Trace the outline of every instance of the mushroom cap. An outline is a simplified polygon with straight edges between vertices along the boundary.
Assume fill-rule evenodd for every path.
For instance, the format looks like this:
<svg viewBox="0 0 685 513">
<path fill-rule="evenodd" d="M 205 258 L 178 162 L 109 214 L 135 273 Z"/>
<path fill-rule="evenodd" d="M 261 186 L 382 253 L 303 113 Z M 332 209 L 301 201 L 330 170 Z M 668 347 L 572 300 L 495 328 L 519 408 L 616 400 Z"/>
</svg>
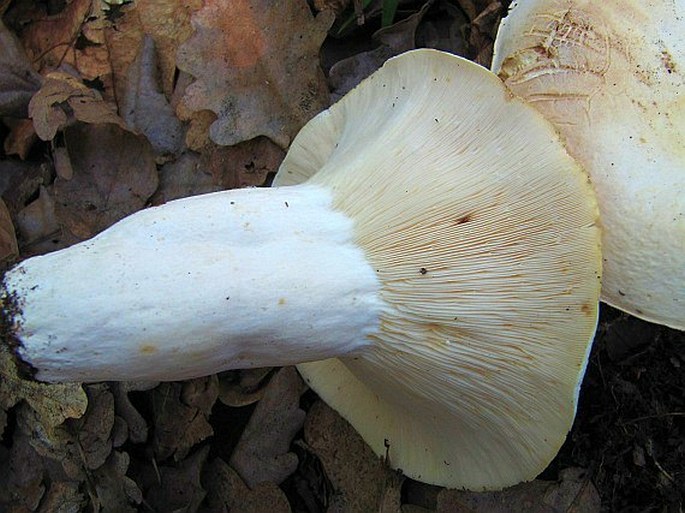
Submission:
<svg viewBox="0 0 685 513">
<path fill-rule="evenodd" d="M 579 390 L 597 320 L 601 262 L 596 202 L 586 175 L 565 150 L 555 130 L 539 113 L 511 94 L 494 74 L 470 61 L 442 52 L 424 49 L 412 51 L 392 59 L 332 107 L 311 120 L 296 137 L 275 179 L 275 185 L 291 185 L 308 180 L 334 190 L 334 206 L 353 219 L 356 239 L 381 281 L 381 296 L 387 305 L 371 346 L 345 357 L 298 365 L 299 371 L 314 390 L 356 428 L 374 451 L 410 477 L 433 484 L 470 489 L 496 489 L 534 478 L 553 459 L 573 422 Z"/>
<path fill-rule="evenodd" d="M 544 114 L 560 131 L 569 151 L 589 172 L 597 194 L 603 231 L 604 270 L 602 300 L 640 318 L 685 330 L 685 3 L 681 0 L 537 0 L 518 0 L 502 23 L 497 36 L 492 67 L 512 90 Z"/>
</svg>

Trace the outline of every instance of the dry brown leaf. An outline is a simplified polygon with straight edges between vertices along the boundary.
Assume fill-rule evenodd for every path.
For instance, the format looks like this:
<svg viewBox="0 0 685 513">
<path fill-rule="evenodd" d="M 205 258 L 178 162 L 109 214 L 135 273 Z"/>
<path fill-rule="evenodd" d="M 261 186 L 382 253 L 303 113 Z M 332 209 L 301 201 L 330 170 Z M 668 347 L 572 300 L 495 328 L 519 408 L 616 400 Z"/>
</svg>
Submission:
<svg viewBox="0 0 685 513">
<path fill-rule="evenodd" d="M 382 44 L 378 47 L 372 50 L 360 53 L 339 61 L 331 67 L 329 74 L 329 83 L 332 90 L 331 94 L 333 101 L 337 101 L 365 78 L 374 72 L 390 57 L 415 48 L 415 34 L 418 26 L 433 1 L 427 1 L 418 12 L 389 27 L 381 28 L 373 34 L 373 38 Z"/>
<path fill-rule="evenodd" d="M 22 255 L 27 256 L 34 254 L 41 254 L 65 247 L 62 238 L 61 230 L 56 216 L 54 199 L 48 189 L 41 185 L 38 198 L 31 202 L 17 214 L 17 228 L 21 243 Z"/>
<path fill-rule="evenodd" d="M 0 197 L 0 264 L 16 259 L 18 257 L 19 253 L 18 245 L 14 227 L 10 214 L 4 201 Z"/>
<path fill-rule="evenodd" d="M 329 511 L 352 513 L 366 513 L 370 511 L 378 511 L 381 505 L 396 503 L 400 490 L 401 476 L 386 466 L 382 460 L 378 458 L 353 428 L 333 410 L 321 401 L 317 401 L 308 412 L 304 430 L 305 440 L 312 450 L 320 459 L 335 491 Z"/>
<path fill-rule="evenodd" d="M 41 458 L 31 446 L 29 442 L 29 436 L 20 430 L 15 430 L 7 461 L 2 463 L 4 472 L 0 472 L 0 511 L 3 504 L 7 505 L 12 504 L 16 506 L 21 505 L 32 511 L 36 510 L 45 493 L 45 487 L 43 482 L 44 474 Z"/>
<path fill-rule="evenodd" d="M 69 180 L 57 178 L 54 185 L 54 193 L 58 219 L 72 234 L 81 239 L 86 239 L 108 227 L 115 222 L 142 208 L 157 188 L 158 179 L 152 148 L 146 140 L 113 124 L 93 125 L 78 124 L 64 130 L 65 142 L 73 171 L 73 178 Z"/>
<path fill-rule="evenodd" d="M 130 460 L 128 454 L 117 451 L 113 451 L 103 466 L 93 472 L 90 480 L 94 487 L 90 490 L 93 509 L 95 513 L 135 513 L 139 509 L 135 506 L 142 502 L 142 493 L 135 482 L 126 475 Z"/>
<path fill-rule="evenodd" d="M 175 154 L 182 149 L 184 138 L 184 128 L 164 94 L 160 90 L 157 53 L 152 37 L 146 36 L 143 40 L 140 51 L 133 62 L 128 68 L 120 109 L 122 116 L 129 126 L 147 137 L 156 153 L 160 155 Z"/>
<path fill-rule="evenodd" d="M 229 371 L 222 374 L 219 378 L 219 399 L 223 404 L 233 407 L 240 407 L 252 404 L 262 398 L 266 389 L 267 378 L 274 369 L 269 367 L 267 368 L 260 368 Z"/>
<path fill-rule="evenodd" d="M 21 40 L 31 59 L 41 70 L 53 70 L 61 66 L 68 65 L 79 72 L 84 79 L 91 80 L 99 79 L 105 89 L 111 90 L 111 79 L 108 49 L 104 44 L 103 25 L 105 21 L 104 3 L 91 0 L 72 0 L 60 13 L 35 20 L 27 26 L 21 35 Z"/>
<path fill-rule="evenodd" d="M 466 511 L 470 513 L 518 513 L 524 511 L 528 513 L 599 513 L 601 505 L 599 495 L 585 471 L 577 468 L 569 468 L 561 471 L 559 483 L 539 480 L 514 486 L 499 492 L 468 492 L 453 490 L 444 490 L 438 494 L 437 513 L 453 513 L 457 511 Z"/>
<path fill-rule="evenodd" d="M 173 467 L 169 466 L 163 466 L 159 468 L 158 481 L 145 493 L 145 501 L 154 511 L 165 512 L 174 512 L 193 513 L 197 512 L 206 494 L 201 482 L 201 475 L 209 450 L 209 445 L 196 452 Z"/>
<path fill-rule="evenodd" d="M 71 422 L 70 431 L 74 433 L 82 463 L 86 469 L 91 470 L 101 467 L 105 462 L 112 451 L 112 430 L 114 426 L 114 397 L 105 384 L 87 386 L 86 391 L 88 398 L 88 407 L 85 415 L 78 419 Z"/>
<path fill-rule="evenodd" d="M 304 390 L 303 383 L 294 367 L 284 367 L 275 374 L 266 388 L 264 396 L 255 409 L 230 459 L 230 464 L 250 488 L 254 488 L 258 483 L 267 482 L 279 484 L 295 471 L 298 461 L 296 455 L 288 450 L 295 435 L 303 425 L 305 412 L 299 408 L 299 399 Z"/>
<path fill-rule="evenodd" d="M 41 78 L 32 68 L 24 51 L 16 37 L 10 32 L 0 20 L 0 67 L 0 116 L 26 117 L 28 112 L 28 103 L 35 92 L 40 88 Z"/>
<path fill-rule="evenodd" d="M 127 426 L 128 439 L 134 443 L 142 443 L 147 440 L 148 432 L 147 422 L 130 401 L 129 392 L 151 390 L 157 386 L 158 382 L 117 382 L 112 385 L 112 390 L 115 401 L 115 412 L 123 419 Z"/>
<path fill-rule="evenodd" d="M 187 89 L 183 102 L 190 111 L 211 110 L 219 116 L 210 129 L 210 138 L 219 145 L 232 145 L 264 134 L 284 149 L 304 123 L 328 105 L 328 92 L 318 58 L 319 49 L 333 20 L 333 14 L 329 11 L 321 13 L 314 19 L 306 2 L 299 0 L 289 0 L 277 3 L 270 0 L 237 0 L 229 2 L 218 0 L 206 0 L 203 7 L 193 15 L 192 22 L 195 32 L 179 49 L 177 60 L 180 69 L 193 75 L 197 80 Z"/>
<path fill-rule="evenodd" d="M 24 403 L 15 408 L 18 429 L 29 435 L 29 440 L 31 445 L 39 455 L 58 463 L 69 480 L 83 480 L 85 476 L 83 469 L 82 460 L 75 437 L 66 423 L 54 426 L 46 425 L 35 411 Z"/>
<path fill-rule="evenodd" d="M 34 129 L 32 120 L 28 119 L 19 119 L 5 118 L 4 122 L 10 130 L 10 132 L 5 139 L 3 147 L 7 155 L 15 155 L 25 161 L 32 147 L 38 140 L 37 136 Z"/>
<path fill-rule="evenodd" d="M 80 492 L 80 487 L 78 482 L 65 482 L 59 481 L 57 482 L 51 482 L 48 490 L 40 506 L 35 513 L 76 513 L 84 510 L 85 506 L 85 498 Z"/>
<path fill-rule="evenodd" d="M 182 460 L 195 445 L 213 434 L 213 430 L 207 419 L 207 415 L 197 408 L 183 403 L 181 398 L 183 383 L 163 383 L 151 392 L 151 398 L 154 423 L 153 448 L 156 458 L 160 461 L 172 456 L 177 461 Z"/>
<path fill-rule="evenodd" d="M 218 397 L 219 391 L 219 385 L 217 375 L 203 377 L 189 380 L 184 382 L 181 394 L 181 399 L 183 403 L 191 407 L 196 408 L 208 418 L 211 414 L 212 409 Z"/>
<path fill-rule="evenodd" d="M 57 426 L 69 418 L 77 418 L 83 415 L 86 410 L 87 404 L 86 394 L 79 384 L 47 384 L 26 380 L 19 377 L 15 363 L 6 346 L 3 343 L 0 347 L 0 406 L 6 410 L 23 400 L 38 414 L 41 423 L 49 427 Z"/>
<path fill-rule="evenodd" d="M 234 470 L 222 460 L 218 458 L 206 466 L 203 478 L 208 494 L 207 499 L 208 507 L 202 513 L 229 513 L 233 512 L 248 513 L 290 513 L 291 509 L 286 497 L 277 485 L 267 482 L 260 483 L 251 489 L 245 484 Z"/>
<path fill-rule="evenodd" d="M 203 170 L 207 170 L 213 177 L 213 181 L 223 189 L 229 189 L 263 185 L 269 174 L 277 171 L 285 155 L 281 149 L 268 139 L 264 137 L 260 137 L 229 147 L 214 146 L 205 149 L 201 156 L 200 165 Z"/>
<path fill-rule="evenodd" d="M 116 7 L 116 14 L 108 16 L 110 23 L 105 32 L 109 51 L 117 98 L 121 98 L 123 93 L 123 80 L 140 49 L 145 35 L 149 36 L 154 42 L 159 58 L 161 92 L 171 99 L 174 88 L 176 69 L 176 54 L 179 44 L 188 39 L 192 33 L 190 14 L 201 7 L 202 0 L 147 0 L 143 2 L 133 2 Z"/>
<path fill-rule="evenodd" d="M 31 100 L 29 107 L 29 114 L 33 121 L 37 135 L 44 141 L 52 140 L 58 130 L 78 120 L 87 123 L 94 123 L 98 124 L 109 123 L 117 125 L 123 129 L 127 128 L 123 120 L 104 102 L 100 93 L 87 87 L 77 79 L 67 73 L 59 72 L 53 72 L 46 75 L 44 84 Z"/>
<path fill-rule="evenodd" d="M 177 160 L 163 165 L 160 174 L 160 185 L 152 200 L 152 204 L 161 204 L 170 200 L 193 195 L 240 187 L 263 185 L 270 173 L 275 173 L 284 157 L 284 152 L 267 138 L 261 137 L 230 147 L 220 147 L 213 144 L 206 145 L 201 156 L 191 153 L 186 153 Z"/>
<path fill-rule="evenodd" d="M 493 1 L 472 21 L 470 32 L 469 43 L 473 60 L 489 69 L 491 63 L 495 37 L 499 23 L 504 13 L 503 5 L 498 1 Z"/>
</svg>

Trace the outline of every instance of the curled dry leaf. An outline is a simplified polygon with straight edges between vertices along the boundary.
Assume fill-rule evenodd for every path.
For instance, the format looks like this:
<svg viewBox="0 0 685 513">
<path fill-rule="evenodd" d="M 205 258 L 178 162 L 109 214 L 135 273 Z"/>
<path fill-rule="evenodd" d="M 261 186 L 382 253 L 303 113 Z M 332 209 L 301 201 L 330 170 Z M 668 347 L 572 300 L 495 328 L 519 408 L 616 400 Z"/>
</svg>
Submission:
<svg viewBox="0 0 685 513">
<path fill-rule="evenodd" d="M 41 458 L 29 443 L 29 435 L 20 430 L 15 430 L 12 440 L 7 461 L 2 462 L 4 471 L 0 473 L 0 511 L 4 511 L 2 507 L 12 505 L 16 507 L 21 505 L 30 511 L 35 511 L 39 505 L 45 493 L 44 472 Z"/>
<path fill-rule="evenodd" d="M 147 137 L 156 153 L 160 155 L 173 154 L 182 150 L 184 131 L 182 123 L 177 117 L 167 98 L 161 91 L 157 54 L 154 41 L 151 36 L 145 36 L 137 56 L 133 63 L 129 66 L 124 87 L 124 93 L 120 108 L 123 117 L 130 127 L 143 134 Z"/>
<path fill-rule="evenodd" d="M 85 498 L 80 491 L 79 483 L 76 482 L 52 481 L 36 513 L 76 513 L 84 510 L 85 506 Z"/>
<path fill-rule="evenodd" d="M 229 147 L 220 147 L 211 143 L 205 146 L 202 154 L 186 153 L 178 159 L 163 166 L 160 173 L 160 185 L 152 200 L 153 204 L 160 204 L 178 198 L 199 194 L 234 188 L 263 185 L 270 173 L 275 173 L 284 157 L 284 152 L 267 138 L 261 137 Z"/>
<path fill-rule="evenodd" d="M 232 145 L 264 134 L 284 149 L 305 122 L 328 105 L 328 92 L 318 58 L 319 49 L 333 20 L 333 13 L 326 11 L 313 18 L 306 1 L 289 0 L 276 4 L 270 0 L 239 0 L 228 2 L 216 0 L 206 0 L 202 8 L 191 17 L 195 33 L 178 49 L 178 67 L 196 77 L 196 81 L 187 89 L 183 102 L 190 111 L 211 110 L 219 116 L 210 129 L 210 138 L 219 145 Z"/>
<path fill-rule="evenodd" d="M 105 384 L 99 385 L 90 385 L 86 387 L 89 404 L 85 415 L 71 423 L 70 430 L 75 436 L 83 466 L 88 470 L 94 470 L 103 465 L 112 451 L 112 432 L 114 425 L 114 398 Z"/>
<path fill-rule="evenodd" d="M 267 376 L 272 372 L 272 368 L 262 368 L 228 371 L 220 375 L 219 388 L 219 399 L 223 404 L 233 407 L 240 407 L 248 405 L 260 400 L 263 396 L 266 388 Z"/>
<path fill-rule="evenodd" d="M 303 425 L 305 412 L 299 408 L 299 399 L 305 387 L 294 367 L 285 367 L 278 371 L 271 380 L 265 391 L 264 396 L 255 409 L 230 459 L 230 463 L 251 489 L 261 482 L 268 482 L 279 484 L 295 471 L 297 464 L 297 456 L 288 450 L 295 435 Z"/>
<path fill-rule="evenodd" d="M 128 453 L 113 451 L 104 464 L 99 468 L 92 472 L 90 481 L 93 485 L 89 490 L 91 497 L 91 503 L 95 512 L 108 513 L 134 513 L 139 510 L 136 506 L 142 502 L 142 493 L 135 482 L 126 475 L 130 460 Z"/>
<path fill-rule="evenodd" d="M 0 264 L 13 260 L 19 255 L 18 245 L 14 227 L 11 219 L 10 214 L 4 201 L 0 197 Z"/>
<path fill-rule="evenodd" d="M 19 42 L 0 20 L 0 67 L 0 116 L 26 117 L 28 104 L 34 93 L 40 88 L 41 78 L 33 69 Z"/>
<path fill-rule="evenodd" d="M 389 468 L 382 460 L 378 458 L 353 428 L 333 410 L 321 401 L 317 401 L 308 413 L 304 428 L 305 441 L 321 461 L 334 490 L 329 511 L 353 513 L 365 513 L 371 511 L 378 511 L 384 505 L 388 509 L 399 501 L 401 476 Z"/>
<path fill-rule="evenodd" d="M 149 37 L 153 40 L 159 60 L 159 73 L 161 92 L 168 98 L 172 97 L 177 70 L 176 63 L 176 53 L 179 45 L 190 37 L 192 30 L 190 19 L 191 13 L 201 7 L 202 0 L 147 0 L 143 2 L 131 2 L 109 9 L 107 16 L 109 23 L 106 27 L 105 35 L 109 51 L 117 99 L 123 97 L 126 79 L 130 67 L 139 53 L 145 37 Z"/>
<path fill-rule="evenodd" d="M 39 190 L 39 196 L 16 214 L 17 228 L 21 243 L 22 254 L 26 256 L 32 254 L 41 254 L 61 248 L 61 230 L 56 215 L 54 198 L 47 188 L 41 186 Z"/>
<path fill-rule="evenodd" d="M 78 124 L 64 130 L 65 141 L 74 178 L 68 180 L 57 178 L 54 185 L 57 218 L 72 234 L 81 239 L 86 239 L 108 227 L 115 222 L 142 208 L 157 188 L 158 179 L 152 148 L 144 138 L 122 129 L 115 124 L 104 124 L 92 125 Z"/>
<path fill-rule="evenodd" d="M 108 50 L 105 43 L 103 30 L 106 22 L 105 4 L 91 0 L 72 0 L 59 13 L 30 20 L 21 35 L 22 42 L 31 60 L 41 70 L 52 70 L 67 65 L 78 71 L 81 77 L 87 80 L 99 80 L 105 89 L 111 91 L 111 70 Z"/>
<path fill-rule="evenodd" d="M 29 116 L 32 118 L 37 135 L 43 140 L 48 141 L 54 138 L 58 130 L 77 120 L 87 123 L 112 123 L 126 130 L 125 122 L 104 102 L 100 93 L 87 87 L 77 79 L 67 73 L 59 72 L 52 72 L 46 76 L 44 84 L 31 100 L 29 107 Z"/>
<path fill-rule="evenodd" d="M 34 410 L 23 403 L 16 408 L 17 428 L 27 434 L 31 445 L 39 455 L 58 463 L 69 480 L 85 480 L 82 461 L 75 435 L 70 430 L 66 423 L 54 426 L 46 425 Z"/>
<path fill-rule="evenodd" d="M 208 415 L 203 412 L 198 408 L 185 404 L 181 399 L 183 383 L 162 383 L 151 394 L 154 427 L 153 448 L 157 460 L 163 460 L 171 456 L 177 461 L 182 460 L 196 444 L 214 434 L 213 430 L 207 419 Z"/>
<path fill-rule="evenodd" d="M 218 458 L 208 464 L 203 474 L 203 480 L 208 492 L 207 500 L 208 506 L 204 513 L 227 513 L 237 511 L 244 513 L 262 513 L 266 511 L 273 513 L 290 513 L 291 509 L 285 496 L 279 487 L 273 483 L 263 482 L 250 489 L 241 479 L 235 471 L 221 459 Z"/>
<path fill-rule="evenodd" d="M 112 390 L 115 401 L 115 410 L 118 416 L 123 419 L 127 426 L 128 439 L 134 443 L 142 443 L 147 440 L 148 432 L 147 422 L 131 402 L 128 393 L 135 391 L 145 391 L 153 389 L 157 386 L 158 382 L 117 382 L 112 385 Z"/>
<path fill-rule="evenodd" d="M 165 512 L 176 512 L 193 513 L 197 512 L 206 494 L 201 482 L 201 475 L 209 450 L 209 445 L 186 458 L 174 466 L 163 466 L 159 468 L 158 481 L 145 493 L 145 501 L 154 511 Z"/>
<path fill-rule="evenodd" d="M 3 344 L 0 348 L 0 407 L 7 410 L 23 400 L 37 413 L 40 423 L 49 428 L 60 424 L 69 418 L 77 418 L 82 416 L 86 410 L 87 404 L 86 395 L 81 386 L 77 384 L 47 384 L 26 380 L 19 376 L 13 357 Z"/>
</svg>

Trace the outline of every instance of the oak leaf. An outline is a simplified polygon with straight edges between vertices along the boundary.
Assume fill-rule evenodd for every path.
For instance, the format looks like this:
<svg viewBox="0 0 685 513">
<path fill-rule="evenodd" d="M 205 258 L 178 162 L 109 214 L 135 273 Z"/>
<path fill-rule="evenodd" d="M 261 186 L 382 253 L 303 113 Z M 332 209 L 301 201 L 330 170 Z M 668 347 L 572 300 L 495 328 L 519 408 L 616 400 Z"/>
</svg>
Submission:
<svg viewBox="0 0 685 513">
<path fill-rule="evenodd" d="M 289 0 L 281 2 L 270 0 L 237 0 L 229 2 L 217 0 L 206 0 L 202 8 L 191 19 L 195 32 L 179 49 L 177 60 L 179 68 L 195 76 L 197 80 L 186 89 L 183 102 L 191 111 L 212 110 L 219 118 L 210 126 L 210 138 L 219 145 L 232 145 L 264 134 L 284 149 L 304 123 L 328 105 L 328 93 L 326 83 L 319 65 L 319 49 L 333 20 L 333 14 L 329 11 L 322 12 L 314 19 L 305 0 Z"/>
</svg>

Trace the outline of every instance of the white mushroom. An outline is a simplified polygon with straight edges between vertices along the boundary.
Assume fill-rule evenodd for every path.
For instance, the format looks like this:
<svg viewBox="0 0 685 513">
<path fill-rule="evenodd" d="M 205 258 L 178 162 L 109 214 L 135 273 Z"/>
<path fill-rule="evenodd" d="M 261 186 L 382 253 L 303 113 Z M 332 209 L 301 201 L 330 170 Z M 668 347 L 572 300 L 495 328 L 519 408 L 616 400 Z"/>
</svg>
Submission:
<svg viewBox="0 0 685 513">
<path fill-rule="evenodd" d="M 528 101 L 554 123 L 563 136 L 569 152 L 588 170 L 597 193 L 603 231 L 604 272 L 602 296 L 604 301 L 641 318 L 685 330 L 685 2 L 681 0 L 518 0 L 499 28 L 492 68 L 516 94 Z"/>
<path fill-rule="evenodd" d="M 454 487 L 495 489 L 534 478 L 556 454 L 573 420 L 579 388 L 596 323 L 601 262 L 596 203 L 585 173 L 567 154 L 553 128 L 533 109 L 510 94 L 494 74 L 468 61 L 439 51 L 419 50 L 393 59 L 339 102 L 312 120 L 297 137 L 276 178 L 281 187 L 228 191 L 174 201 L 130 216 L 91 240 L 62 251 L 24 261 L 5 276 L 6 313 L 13 315 L 16 354 L 43 380 L 177 380 L 233 368 L 296 364 L 317 393 L 353 424 L 378 455 L 388 454 L 390 465 L 421 481 Z"/>
</svg>

